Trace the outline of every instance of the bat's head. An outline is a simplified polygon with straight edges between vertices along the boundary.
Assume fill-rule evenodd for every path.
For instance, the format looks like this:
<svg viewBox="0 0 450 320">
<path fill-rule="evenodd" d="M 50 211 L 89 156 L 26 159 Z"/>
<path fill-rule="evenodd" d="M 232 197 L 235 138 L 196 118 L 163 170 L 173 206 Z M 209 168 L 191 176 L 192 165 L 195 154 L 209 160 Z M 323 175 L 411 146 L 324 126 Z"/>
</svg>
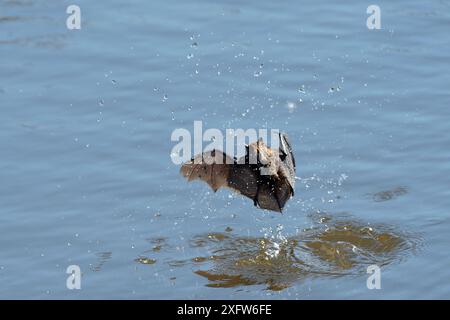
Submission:
<svg viewBox="0 0 450 320">
<path fill-rule="evenodd" d="M 253 143 L 248 146 L 248 160 L 250 165 L 255 165 L 259 168 L 262 175 L 277 175 L 277 166 L 274 151 L 266 145 L 261 138 L 259 140 Z"/>
</svg>

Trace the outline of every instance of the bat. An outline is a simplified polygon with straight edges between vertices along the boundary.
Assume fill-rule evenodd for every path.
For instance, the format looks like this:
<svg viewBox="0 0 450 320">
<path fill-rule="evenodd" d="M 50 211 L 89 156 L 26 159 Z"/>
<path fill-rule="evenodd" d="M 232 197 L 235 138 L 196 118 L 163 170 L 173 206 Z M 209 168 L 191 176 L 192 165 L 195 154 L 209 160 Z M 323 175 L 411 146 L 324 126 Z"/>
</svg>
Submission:
<svg viewBox="0 0 450 320">
<path fill-rule="evenodd" d="M 268 147 L 261 139 L 246 146 L 246 154 L 238 159 L 232 158 L 218 149 L 211 150 L 198 155 L 182 165 L 180 172 L 188 181 L 203 180 L 212 188 L 214 192 L 223 187 L 231 189 L 253 200 L 254 205 L 260 208 L 278 212 L 282 212 L 286 203 L 294 194 L 296 168 L 295 159 L 287 135 L 279 133 L 279 150 L 274 150 Z"/>
</svg>

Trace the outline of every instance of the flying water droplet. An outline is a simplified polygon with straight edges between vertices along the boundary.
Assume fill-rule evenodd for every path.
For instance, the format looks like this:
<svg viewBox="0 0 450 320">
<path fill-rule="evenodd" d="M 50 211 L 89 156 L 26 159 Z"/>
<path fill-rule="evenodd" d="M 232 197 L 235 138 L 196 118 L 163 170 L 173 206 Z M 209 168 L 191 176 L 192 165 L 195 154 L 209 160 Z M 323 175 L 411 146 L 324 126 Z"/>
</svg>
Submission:
<svg viewBox="0 0 450 320">
<path fill-rule="evenodd" d="M 294 112 L 297 107 L 297 105 L 293 102 L 289 101 L 287 104 L 288 112 L 290 113 Z"/>
</svg>

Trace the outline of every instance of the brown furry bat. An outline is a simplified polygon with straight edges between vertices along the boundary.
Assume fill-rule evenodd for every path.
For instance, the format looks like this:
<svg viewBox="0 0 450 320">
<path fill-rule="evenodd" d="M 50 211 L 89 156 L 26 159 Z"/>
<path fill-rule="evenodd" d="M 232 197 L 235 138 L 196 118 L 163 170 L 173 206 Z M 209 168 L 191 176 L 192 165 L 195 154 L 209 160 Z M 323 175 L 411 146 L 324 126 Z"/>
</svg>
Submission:
<svg viewBox="0 0 450 320">
<path fill-rule="evenodd" d="M 274 150 L 268 147 L 261 139 L 247 146 L 246 147 L 246 155 L 239 159 L 232 159 L 221 151 L 217 150 L 208 151 L 198 155 L 182 166 L 180 172 L 185 177 L 190 181 L 197 179 L 207 182 L 215 192 L 222 187 L 228 187 L 253 200 L 255 206 L 265 209 L 281 212 L 285 204 L 290 197 L 294 195 L 295 179 L 295 160 L 287 136 L 283 134 L 279 134 L 279 150 Z"/>
</svg>

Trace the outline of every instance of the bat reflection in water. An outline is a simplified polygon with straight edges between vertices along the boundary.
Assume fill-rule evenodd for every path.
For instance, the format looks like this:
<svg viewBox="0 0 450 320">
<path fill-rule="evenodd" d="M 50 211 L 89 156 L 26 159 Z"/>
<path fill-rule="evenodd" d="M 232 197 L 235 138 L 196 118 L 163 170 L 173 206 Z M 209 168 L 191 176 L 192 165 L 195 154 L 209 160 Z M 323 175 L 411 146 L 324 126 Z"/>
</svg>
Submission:
<svg viewBox="0 0 450 320">
<path fill-rule="evenodd" d="M 264 209 L 281 212 L 287 201 L 294 195 L 295 181 L 295 161 L 291 146 L 285 134 L 279 134 L 279 150 L 274 150 L 268 147 L 261 139 L 246 146 L 246 155 L 239 159 L 233 159 L 221 151 L 217 150 L 208 151 L 198 155 L 181 166 L 180 173 L 190 181 L 198 179 L 205 181 L 215 192 L 222 187 L 227 187 L 253 200 L 255 206 Z"/>
</svg>

